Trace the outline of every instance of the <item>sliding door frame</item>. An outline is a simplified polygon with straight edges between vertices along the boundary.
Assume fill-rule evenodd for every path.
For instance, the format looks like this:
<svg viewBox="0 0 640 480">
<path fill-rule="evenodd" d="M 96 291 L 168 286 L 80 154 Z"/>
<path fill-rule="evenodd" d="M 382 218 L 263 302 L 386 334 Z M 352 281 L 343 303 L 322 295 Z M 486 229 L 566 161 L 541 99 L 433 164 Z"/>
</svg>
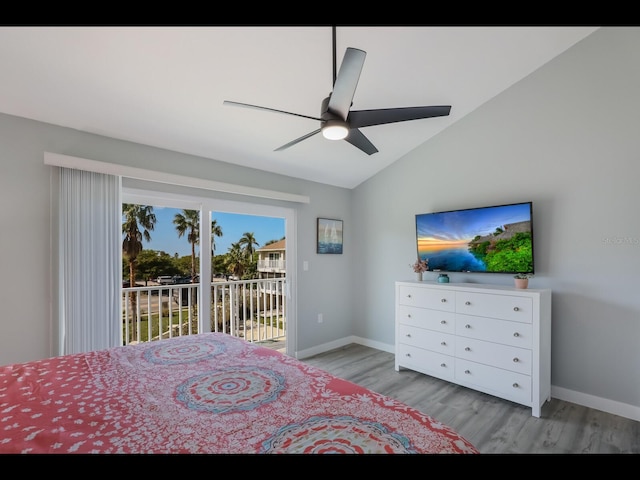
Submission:
<svg viewBox="0 0 640 480">
<path fill-rule="evenodd" d="M 198 210 L 200 214 L 200 225 L 209 225 L 211 220 L 211 212 L 220 212 L 244 215 L 249 215 L 282 218 L 285 222 L 285 232 L 286 244 L 285 248 L 286 290 L 285 294 L 287 318 L 286 333 L 286 353 L 293 357 L 297 351 L 297 304 L 296 299 L 297 281 L 295 273 L 297 269 L 296 226 L 296 209 L 289 207 L 275 206 L 253 202 L 219 199 L 194 195 L 169 193 L 159 190 L 134 188 L 122 186 L 122 203 L 130 203 L 182 209 Z M 211 245 L 211 229 L 200 227 L 200 263 L 199 267 L 201 284 L 211 277 L 211 249 L 202 247 L 206 245 Z M 200 288 L 201 300 L 201 305 L 210 305 L 210 288 Z M 209 318 L 209 312 L 204 312 L 199 317 L 200 331 L 210 331 L 209 322 L 204 322 L 202 318 Z"/>
</svg>

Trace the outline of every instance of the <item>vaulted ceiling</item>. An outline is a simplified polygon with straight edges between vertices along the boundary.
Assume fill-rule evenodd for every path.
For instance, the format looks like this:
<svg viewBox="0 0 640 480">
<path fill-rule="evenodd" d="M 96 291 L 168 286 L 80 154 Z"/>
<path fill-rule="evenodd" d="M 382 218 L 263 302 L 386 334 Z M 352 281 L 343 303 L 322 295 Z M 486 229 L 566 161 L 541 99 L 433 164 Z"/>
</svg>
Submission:
<svg viewBox="0 0 640 480">
<path fill-rule="evenodd" d="M 449 116 L 367 127 L 360 129 L 379 151 L 369 156 L 345 141 L 330 141 L 317 134 L 283 151 L 273 150 L 320 127 L 317 121 L 303 116 L 320 117 L 321 102 L 334 88 L 332 26 L 92 27 L 0 27 L 0 112 L 102 135 L 347 188 L 355 187 L 595 31 L 597 27 L 550 26 L 542 27 L 454 27 L 349 26 L 336 28 L 336 50 L 338 67 L 348 46 L 367 52 L 351 109 L 361 110 L 429 105 L 452 105 Z M 298 114 L 302 116 L 222 105 L 226 99 Z"/>
</svg>

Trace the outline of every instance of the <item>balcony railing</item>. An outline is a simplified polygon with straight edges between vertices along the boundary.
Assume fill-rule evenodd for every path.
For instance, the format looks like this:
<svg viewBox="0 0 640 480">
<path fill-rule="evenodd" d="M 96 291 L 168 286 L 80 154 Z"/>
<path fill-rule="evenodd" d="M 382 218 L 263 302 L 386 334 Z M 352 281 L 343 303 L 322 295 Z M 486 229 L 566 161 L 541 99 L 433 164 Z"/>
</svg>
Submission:
<svg viewBox="0 0 640 480">
<path fill-rule="evenodd" d="M 221 332 L 242 338 L 253 343 L 275 340 L 283 340 L 286 336 L 286 323 L 285 298 L 286 278 L 281 278 L 210 282 L 210 304 L 205 308 L 200 308 L 200 284 L 190 284 L 139 286 L 122 289 L 122 336 L 124 345 L 199 333 L 206 330 L 204 321 L 200 323 L 200 315 L 208 320 L 209 331 Z"/>
<path fill-rule="evenodd" d="M 273 260 L 267 259 L 258 260 L 257 267 L 258 271 L 269 272 L 284 272 L 286 268 L 286 264 L 284 259 Z"/>
</svg>

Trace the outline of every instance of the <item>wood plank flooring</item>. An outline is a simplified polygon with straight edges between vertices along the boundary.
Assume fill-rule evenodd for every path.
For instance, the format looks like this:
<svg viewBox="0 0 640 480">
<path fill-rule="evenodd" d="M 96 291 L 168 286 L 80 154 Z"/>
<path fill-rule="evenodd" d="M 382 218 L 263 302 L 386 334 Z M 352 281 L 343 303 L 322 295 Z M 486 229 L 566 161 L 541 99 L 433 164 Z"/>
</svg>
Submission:
<svg viewBox="0 0 640 480">
<path fill-rule="evenodd" d="M 544 403 L 541 418 L 532 417 L 530 408 L 409 370 L 394 371 L 394 354 L 357 344 L 353 344 L 301 360 L 302 361 L 377 392 L 399 400 L 450 426 L 470 441 L 482 453 L 493 454 L 640 454 L 640 422 L 557 399 Z"/>
</svg>

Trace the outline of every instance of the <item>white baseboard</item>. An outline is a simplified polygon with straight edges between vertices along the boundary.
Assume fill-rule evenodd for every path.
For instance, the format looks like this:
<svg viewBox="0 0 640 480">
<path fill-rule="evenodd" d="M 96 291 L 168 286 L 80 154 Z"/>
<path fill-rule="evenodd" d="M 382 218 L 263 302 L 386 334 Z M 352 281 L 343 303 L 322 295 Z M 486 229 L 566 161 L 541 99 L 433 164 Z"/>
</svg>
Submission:
<svg viewBox="0 0 640 480">
<path fill-rule="evenodd" d="M 551 385 L 551 397 L 555 398 L 623 417 L 640 422 L 640 407 L 567 389 L 560 387 Z M 297 353 L 296 357 L 302 359 L 306 358 L 354 343 L 359 344 L 390 353 L 395 353 L 395 346 L 355 336 L 350 336 L 338 340 L 314 347 Z"/>
<path fill-rule="evenodd" d="M 551 386 L 551 396 L 555 398 L 602 411 L 634 420 L 640 422 L 640 407 L 635 406 L 596 396 L 559 387 Z"/>
</svg>

